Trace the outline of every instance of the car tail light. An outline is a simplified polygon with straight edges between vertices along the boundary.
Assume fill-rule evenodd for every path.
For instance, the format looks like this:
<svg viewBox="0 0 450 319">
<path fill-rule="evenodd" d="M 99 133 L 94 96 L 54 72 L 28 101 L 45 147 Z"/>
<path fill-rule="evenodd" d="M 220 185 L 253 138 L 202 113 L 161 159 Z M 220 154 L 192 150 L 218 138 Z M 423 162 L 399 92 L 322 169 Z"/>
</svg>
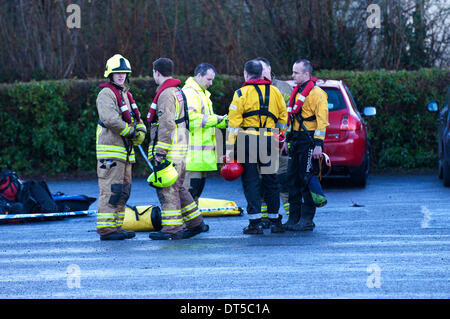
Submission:
<svg viewBox="0 0 450 319">
<path fill-rule="evenodd" d="M 353 116 L 348 114 L 344 114 L 341 119 L 340 130 L 343 131 L 353 131 L 360 130 L 361 128 L 361 123 L 359 119 Z"/>
</svg>

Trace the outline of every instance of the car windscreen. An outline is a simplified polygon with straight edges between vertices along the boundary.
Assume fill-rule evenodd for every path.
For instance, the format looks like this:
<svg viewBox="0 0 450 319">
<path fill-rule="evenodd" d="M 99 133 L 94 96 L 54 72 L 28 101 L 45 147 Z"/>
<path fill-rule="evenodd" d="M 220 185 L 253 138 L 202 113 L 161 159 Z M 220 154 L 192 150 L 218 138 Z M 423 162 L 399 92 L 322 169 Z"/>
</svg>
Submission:
<svg viewBox="0 0 450 319">
<path fill-rule="evenodd" d="M 328 107 L 329 111 L 333 111 L 345 109 L 346 107 L 344 100 L 344 99 L 340 90 L 336 88 L 321 88 L 327 93 L 328 99 Z"/>
</svg>

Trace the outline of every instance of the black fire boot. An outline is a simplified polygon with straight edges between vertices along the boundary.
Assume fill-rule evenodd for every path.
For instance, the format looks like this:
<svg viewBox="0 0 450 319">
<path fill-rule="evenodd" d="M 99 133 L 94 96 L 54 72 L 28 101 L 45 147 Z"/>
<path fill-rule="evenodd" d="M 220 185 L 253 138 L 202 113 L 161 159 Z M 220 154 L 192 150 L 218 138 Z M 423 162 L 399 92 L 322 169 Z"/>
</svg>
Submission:
<svg viewBox="0 0 450 319">
<path fill-rule="evenodd" d="M 134 231 L 122 229 L 123 230 L 118 231 L 124 234 L 126 238 L 126 239 L 130 239 L 135 237 L 135 233 Z"/>
<path fill-rule="evenodd" d="M 126 239 L 126 237 L 124 233 L 118 231 L 114 231 L 114 232 L 104 235 L 101 235 L 100 238 L 102 240 L 122 240 Z"/>
<path fill-rule="evenodd" d="M 279 217 L 275 219 L 270 219 L 271 224 L 270 229 L 271 229 L 271 233 L 284 233 L 285 231 L 285 230 L 281 222 L 282 218 L 282 217 L 280 214 Z"/>
<path fill-rule="evenodd" d="M 287 229 L 293 231 L 312 231 L 315 227 L 313 220 L 316 211 L 316 207 L 312 206 L 307 206 L 303 205 L 302 208 L 301 217 L 298 223 L 294 225 L 289 225 L 288 224 Z"/>
<path fill-rule="evenodd" d="M 263 234 L 263 228 L 261 222 L 261 218 L 258 219 L 250 220 L 249 225 L 243 229 L 243 233 L 246 234 L 253 234 L 258 235 Z"/>
<path fill-rule="evenodd" d="M 191 228 L 185 228 L 183 231 L 183 239 L 191 238 L 192 237 L 202 232 L 206 232 L 209 231 L 209 225 L 205 224 L 202 220 L 202 223 L 199 225 L 195 227 Z"/>
<path fill-rule="evenodd" d="M 283 224 L 283 227 L 288 230 L 289 230 L 288 228 L 289 226 L 297 224 L 299 222 L 301 215 L 301 207 L 298 209 L 294 209 L 290 208 L 290 210 L 287 222 Z"/>
<path fill-rule="evenodd" d="M 269 229 L 271 224 L 268 218 L 267 217 L 263 217 L 261 220 L 261 222 L 263 229 Z"/>
<path fill-rule="evenodd" d="M 149 238 L 153 240 L 174 240 L 183 239 L 183 231 L 180 231 L 176 233 L 170 233 L 159 231 L 157 232 L 152 232 L 149 234 Z"/>
</svg>

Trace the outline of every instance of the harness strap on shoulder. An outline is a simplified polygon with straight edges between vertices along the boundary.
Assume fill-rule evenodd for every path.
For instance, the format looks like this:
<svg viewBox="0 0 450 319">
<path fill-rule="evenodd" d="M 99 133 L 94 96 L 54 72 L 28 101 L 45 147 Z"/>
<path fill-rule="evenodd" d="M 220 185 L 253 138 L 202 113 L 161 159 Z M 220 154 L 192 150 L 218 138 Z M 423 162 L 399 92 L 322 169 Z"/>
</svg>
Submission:
<svg viewBox="0 0 450 319">
<path fill-rule="evenodd" d="M 175 122 L 177 125 L 181 123 L 186 122 L 187 129 L 189 130 L 189 121 L 188 110 L 187 99 L 184 92 L 180 89 L 178 90 L 181 92 L 183 99 L 184 116 L 181 118 L 175 120 Z"/>
<path fill-rule="evenodd" d="M 260 126 L 260 127 L 265 128 L 266 126 L 267 121 L 268 117 L 271 117 L 276 124 L 278 120 L 278 119 L 273 113 L 269 111 L 270 91 L 270 85 L 266 84 L 265 87 L 265 95 L 264 99 L 261 91 L 258 85 L 254 85 L 259 97 L 260 106 L 259 110 L 255 110 L 247 112 L 242 115 L 243 117 L 244 118 L 252 116 L 259 116 Z M 261 120 L 261 116 L 266 116 L 266 118 L 264 124 L 262 124 Z"/>
</svg>

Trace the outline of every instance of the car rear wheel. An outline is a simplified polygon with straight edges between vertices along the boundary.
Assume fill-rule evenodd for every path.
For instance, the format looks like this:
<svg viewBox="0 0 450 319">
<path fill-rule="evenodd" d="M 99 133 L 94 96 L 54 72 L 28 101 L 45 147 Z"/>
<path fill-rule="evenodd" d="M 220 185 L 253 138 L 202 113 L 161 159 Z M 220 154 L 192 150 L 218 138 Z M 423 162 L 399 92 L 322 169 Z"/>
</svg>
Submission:
<svg viewBox="0 0 450 319">
<path fill-rule="evenodd" d="M 369 171 L 369 166 L 370 158 L 369 151 L 366 151 L 365 156 L 364 154 L 363 160 L 360 166 L 355 168 L 350 169 L 350 182 L 354 185 L 360 187 L 365 187 L 366 185 L 367 180 Z"/>
<path fill-rule="evenodd" d="M 444 160 L 443 163 L 443 182 L 444 186 L 449 187 L 450 187 L 450 163 Z"/>
</svg>

